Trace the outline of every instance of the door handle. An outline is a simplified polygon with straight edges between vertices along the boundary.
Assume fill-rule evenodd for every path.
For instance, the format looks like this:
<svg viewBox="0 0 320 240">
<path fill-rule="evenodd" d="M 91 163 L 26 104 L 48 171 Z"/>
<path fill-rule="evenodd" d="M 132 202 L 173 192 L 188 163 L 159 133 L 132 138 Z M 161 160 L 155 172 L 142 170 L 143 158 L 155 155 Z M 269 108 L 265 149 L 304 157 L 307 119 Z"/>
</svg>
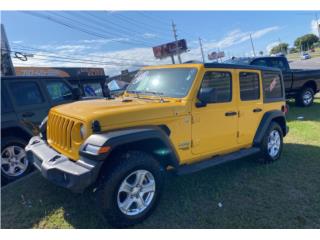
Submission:
<svg viewBox="0 0 320 240">
<path fill-rule="evenodd" d="M 227 112 L 226 111 L 225 116 L 232 116 L 237 115 L 237 112 L 231 112 L 233 111 L 229 112 Z"/>
<path fill-rule="evenodd" d="M 260 112 L 263 110 L 260 108 L 257 108 L 253 109 L 254 114 L 255 113 Z"/>
<path fill-rule="evenodd" d="M 35 115 L 34 112 L 26 112 L 21 115 L 24 117 L 31 117 Z"/>
</svg>

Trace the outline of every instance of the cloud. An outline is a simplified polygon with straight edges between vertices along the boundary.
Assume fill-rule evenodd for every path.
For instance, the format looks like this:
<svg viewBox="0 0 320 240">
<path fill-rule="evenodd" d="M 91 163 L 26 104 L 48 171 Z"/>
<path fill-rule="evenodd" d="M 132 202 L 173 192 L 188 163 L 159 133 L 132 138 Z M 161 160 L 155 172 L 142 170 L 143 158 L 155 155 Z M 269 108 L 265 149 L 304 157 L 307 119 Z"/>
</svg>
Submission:
<svg viewBox="0 0 320 240">
<path fill-rule="evenodd" d="M 311 32 L 316 35 L 319 36 L 318 26 L 317 25 L 317 21 L 316 20 L 312 20 L 310 25 L 311 27 Z M 320 25 L 320 20 L 318 22 Z"/>
<path fill-rule="evenodd" d="M 143 36 L 143 38 L 148 39 L 156 38 L 157 36 L 157 34 L 151 33 L 144 33 Z"/>
<path fill-rule="evenodd" d="M 87 39 L 62 45 L 52 44 L 54 45 L 45 45 L 38 47 L 45 50 L 54 52 L 59 55 L 64 56 L 71 56 L 77 58 L 85 59 L 85 61 L 97 61 L 94 63 L 76 63 L 60 61 L 53 61 L 52 58 L 43 56 L 41 57 L 37 57 L 37 53 L 39 54 L 48 55 L 48 53 L 39 51 L 34 53 L 35 57 L 30 59 L 26 62 L 23 62 L 17 59 L 13 59 L 14 65 L 17 66 L 35 66 L 78 67 L 101 67 L 105 69 L 105 74 L 111 76 L 120 74 L 121 70 L 127 69 L 132 70 L 138 69 L 142 65 L 154 65 L 171 63 L 171 59 L 158 60 L 154 58 L 152 48 L 139 47 L 122 50 L 112 51 L 107 51 L 100 48 L 109 40 L 99 39 Z M 267 34 L 279 29 L 278 25 L 253 31 L 243 31 L 240 29 L 234 29 L 218 40 L 203 40 L 205 55 L 210 51 L 215 50 L 219 48 L 227 52 L 227 49 L 234 46 L 249 40 L 250 39 L 249 34 L 251 33 L 254 40 L 262 37 Z M 201 52 L 196 40 L 191 38 L 190 42 L 192 44 L 189 52 L 182 54 L 182 61 L 197 60 L 201 60 Z M 145 33 L 147 37 L 154 37 L 148 34 L 150 33 Z M 127 39 L 121 39 L 125 41 Z"/>
<path fill-rule="evenodd" d="M 228 48 L 230 47 L 244 42 L 250 40 L 250 35 L 251 33 L 252 39 L 258 39 L 271 32 L 276 31 L 280 29 L 278 26 L 271 26 L 273 27 L 263 28 L 265 29 L 260 29 L 256 31 L 248 32 L 250 31 L 241 31 L 240 29 L 236 29 L 234 30 L 229 32 L 225 37 L 218 41 L 209 42 L 205 42 L 204 47 L 209 49 L 213 49 L 222 48 L 220 49 Z"/>
<path fill-rule="evenodd" d="M 16 41 L 12 41 L 12 43 L 16 44 L 20 44 L 24 42 L 21 40 L 14 40 Z"/>
<path fill-rule="evenodd" d="M 278 41 L 270 43 L 266 46 L 266 49 L 267 53 L 270 53 L 272 48 L 280 44 L 280 42 Z"/>
</svg>

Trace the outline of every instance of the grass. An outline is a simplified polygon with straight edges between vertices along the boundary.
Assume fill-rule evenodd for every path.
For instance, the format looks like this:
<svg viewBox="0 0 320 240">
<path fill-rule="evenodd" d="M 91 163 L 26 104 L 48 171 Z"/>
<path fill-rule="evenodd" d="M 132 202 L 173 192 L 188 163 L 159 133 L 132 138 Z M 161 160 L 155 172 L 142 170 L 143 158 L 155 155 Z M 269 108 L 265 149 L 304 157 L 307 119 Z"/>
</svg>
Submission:
<svg viewBox="0 0 320 240">
<path fill-rule="evenodd" d="M 292 60 L 290 61 L 296 60 L 300 60 L 301 58 L 301 53 L 299 52 L 297 53 L 293 53 L 289 54 L 286 56 L 288 60 Z M 311 51 L 308 52 L 312 58 L 319 57 L 320 57 L 320 48 L 315 48 L 315 52 L 311 52 Z"/>
<path fill-rule="evenodd" d="M 147 220 L 134 228 L 320 228 L 320 99 L 319 97 L 311 108 L 297 108 L 291 102 L 288 123 L 291 132 L 285 139 L 285 145 L 282 158 L 273 164 L 265 165 L 258 164 L 252 159 L 246 159 L 221 165 L 195 174 L 179 177 L 170 177 L 167 181 L 162 197 L 156 210 Z M 38 172 L 19 182 L 11 184 L 1 190 L 2 196 L 2 210 L 1 214 L 2 228 L 111 228 L 100 214 L 99 209 L 94 205 L 93 194 L 89 192 L 79 195 L 74 194 L 64 189 L 57 187 L 43 179 Z M 297 116 L 303 116 L 305 120 L 297 120 Z"/>
</svg>

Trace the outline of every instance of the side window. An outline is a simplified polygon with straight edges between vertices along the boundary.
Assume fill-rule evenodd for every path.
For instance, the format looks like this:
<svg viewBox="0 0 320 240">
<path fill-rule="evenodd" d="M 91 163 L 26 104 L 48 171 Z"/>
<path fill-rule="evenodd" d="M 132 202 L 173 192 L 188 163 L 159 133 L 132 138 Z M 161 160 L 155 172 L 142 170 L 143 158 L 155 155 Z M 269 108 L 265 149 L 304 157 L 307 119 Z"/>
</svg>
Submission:
<svg viewBox="0 0 320 240">
<path fill-rule="evenodd" d="M 264 66 L 268 66 L 267 63 L 268 62 L 264 59 L 257 59 L 253 61 L 251 65 Z"/>
<path fill-rule="evenodd" d="M 240 84 L 240 98 L 243 102 L 244 101 L 256 100 L 260 98 L 259 76 L 257 73 L 251 72 L 240 72 L 239 78 Z"/>
<path fill-rule="evenodd" d="M 280 59 L 272 59 L 271 57 L 268 61 L 268 65 L 269 67 L 273 67 L 278 68 L 284 71 L 287 70 L 287 66 L 285 65 L 284 61 L 283 61 Z"/>
<path fill-rule="evenodd" d="M 40 104 L 44 102 L 44 99 L 40 91 L 40 89 L 37 83 L 35 82 L 30 82 L 25 81 L 21 82 L 15 82 L 9 83 L 9 87 L 13 97 L 14 97 L 15 101 L 18 106 L 25 106 L 29 105 Z"/>
<path fill-rule="evenodd" d="M 268 100 L 272 99 L 276 99 L 283 98 L 283 87 L 281 82 L 281 78 L 279 74 L 277 73 L 269 73 L 265 72 L 264 74 L 263 72 L 263 83 L 264 99 Z"/>
<path fill-rule="evenodd" d="M 211 94 L 210 99 L 211 99 L 209 103 L 217 103 L 230 102 L 232 98 L 232 78 L 230 73 L 228 72 L 212 72 L 210 71 L 205 73 L 201 86 L 200 91 L 207 92 Z"/>
<path fill-rule="evenodd" d="M 11 104 L 7 90 L 6 91 L 5 86 L 2 85 L 1 88 L 1 112 L 4 113 L 5 113 L 13 111 L 12 104 Z"/>
<path fill-rule="evenodd" d="M 59 102 L 68 100 L 72 100 L 73 98 L 72 92 L 69 86 L 68 85 L 61 81 L 57 81 L 53 80 L 53 81 L 46 82 L 46 87 L 51 98 L 53 102 Z"/>
<path fill-rule="evenodd" d="M 101 83 L 97 83 L 93 82 L 94 83 L 87 83 L 83 84 L 83 88 L 84 90 L 85 96 L 103 96 L 102 89 L 102 88 L 100 84 Z"/>
</svg>

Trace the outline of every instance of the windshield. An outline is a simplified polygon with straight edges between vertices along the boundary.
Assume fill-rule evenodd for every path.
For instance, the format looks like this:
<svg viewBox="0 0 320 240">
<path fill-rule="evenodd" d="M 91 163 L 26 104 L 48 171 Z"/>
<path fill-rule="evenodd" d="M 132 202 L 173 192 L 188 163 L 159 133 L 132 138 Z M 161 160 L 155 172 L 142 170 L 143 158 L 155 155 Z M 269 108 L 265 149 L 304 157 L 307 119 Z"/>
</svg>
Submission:
<svg viewBox="0 0 320 240">
<path fill-rule="evenodd" d="M 138 72 L 132 81 L 127 88 L 127 92 L 131 93 L 144 94 L 148 95 L 150 94 L 154 95 L 158 95 L 177 98 L 181 98 L 187 95 L 196 75 L 197 71 L 195 68 L 164 68 L 162 69 L 152 69 L 142 70 Z"/>
</svg>

